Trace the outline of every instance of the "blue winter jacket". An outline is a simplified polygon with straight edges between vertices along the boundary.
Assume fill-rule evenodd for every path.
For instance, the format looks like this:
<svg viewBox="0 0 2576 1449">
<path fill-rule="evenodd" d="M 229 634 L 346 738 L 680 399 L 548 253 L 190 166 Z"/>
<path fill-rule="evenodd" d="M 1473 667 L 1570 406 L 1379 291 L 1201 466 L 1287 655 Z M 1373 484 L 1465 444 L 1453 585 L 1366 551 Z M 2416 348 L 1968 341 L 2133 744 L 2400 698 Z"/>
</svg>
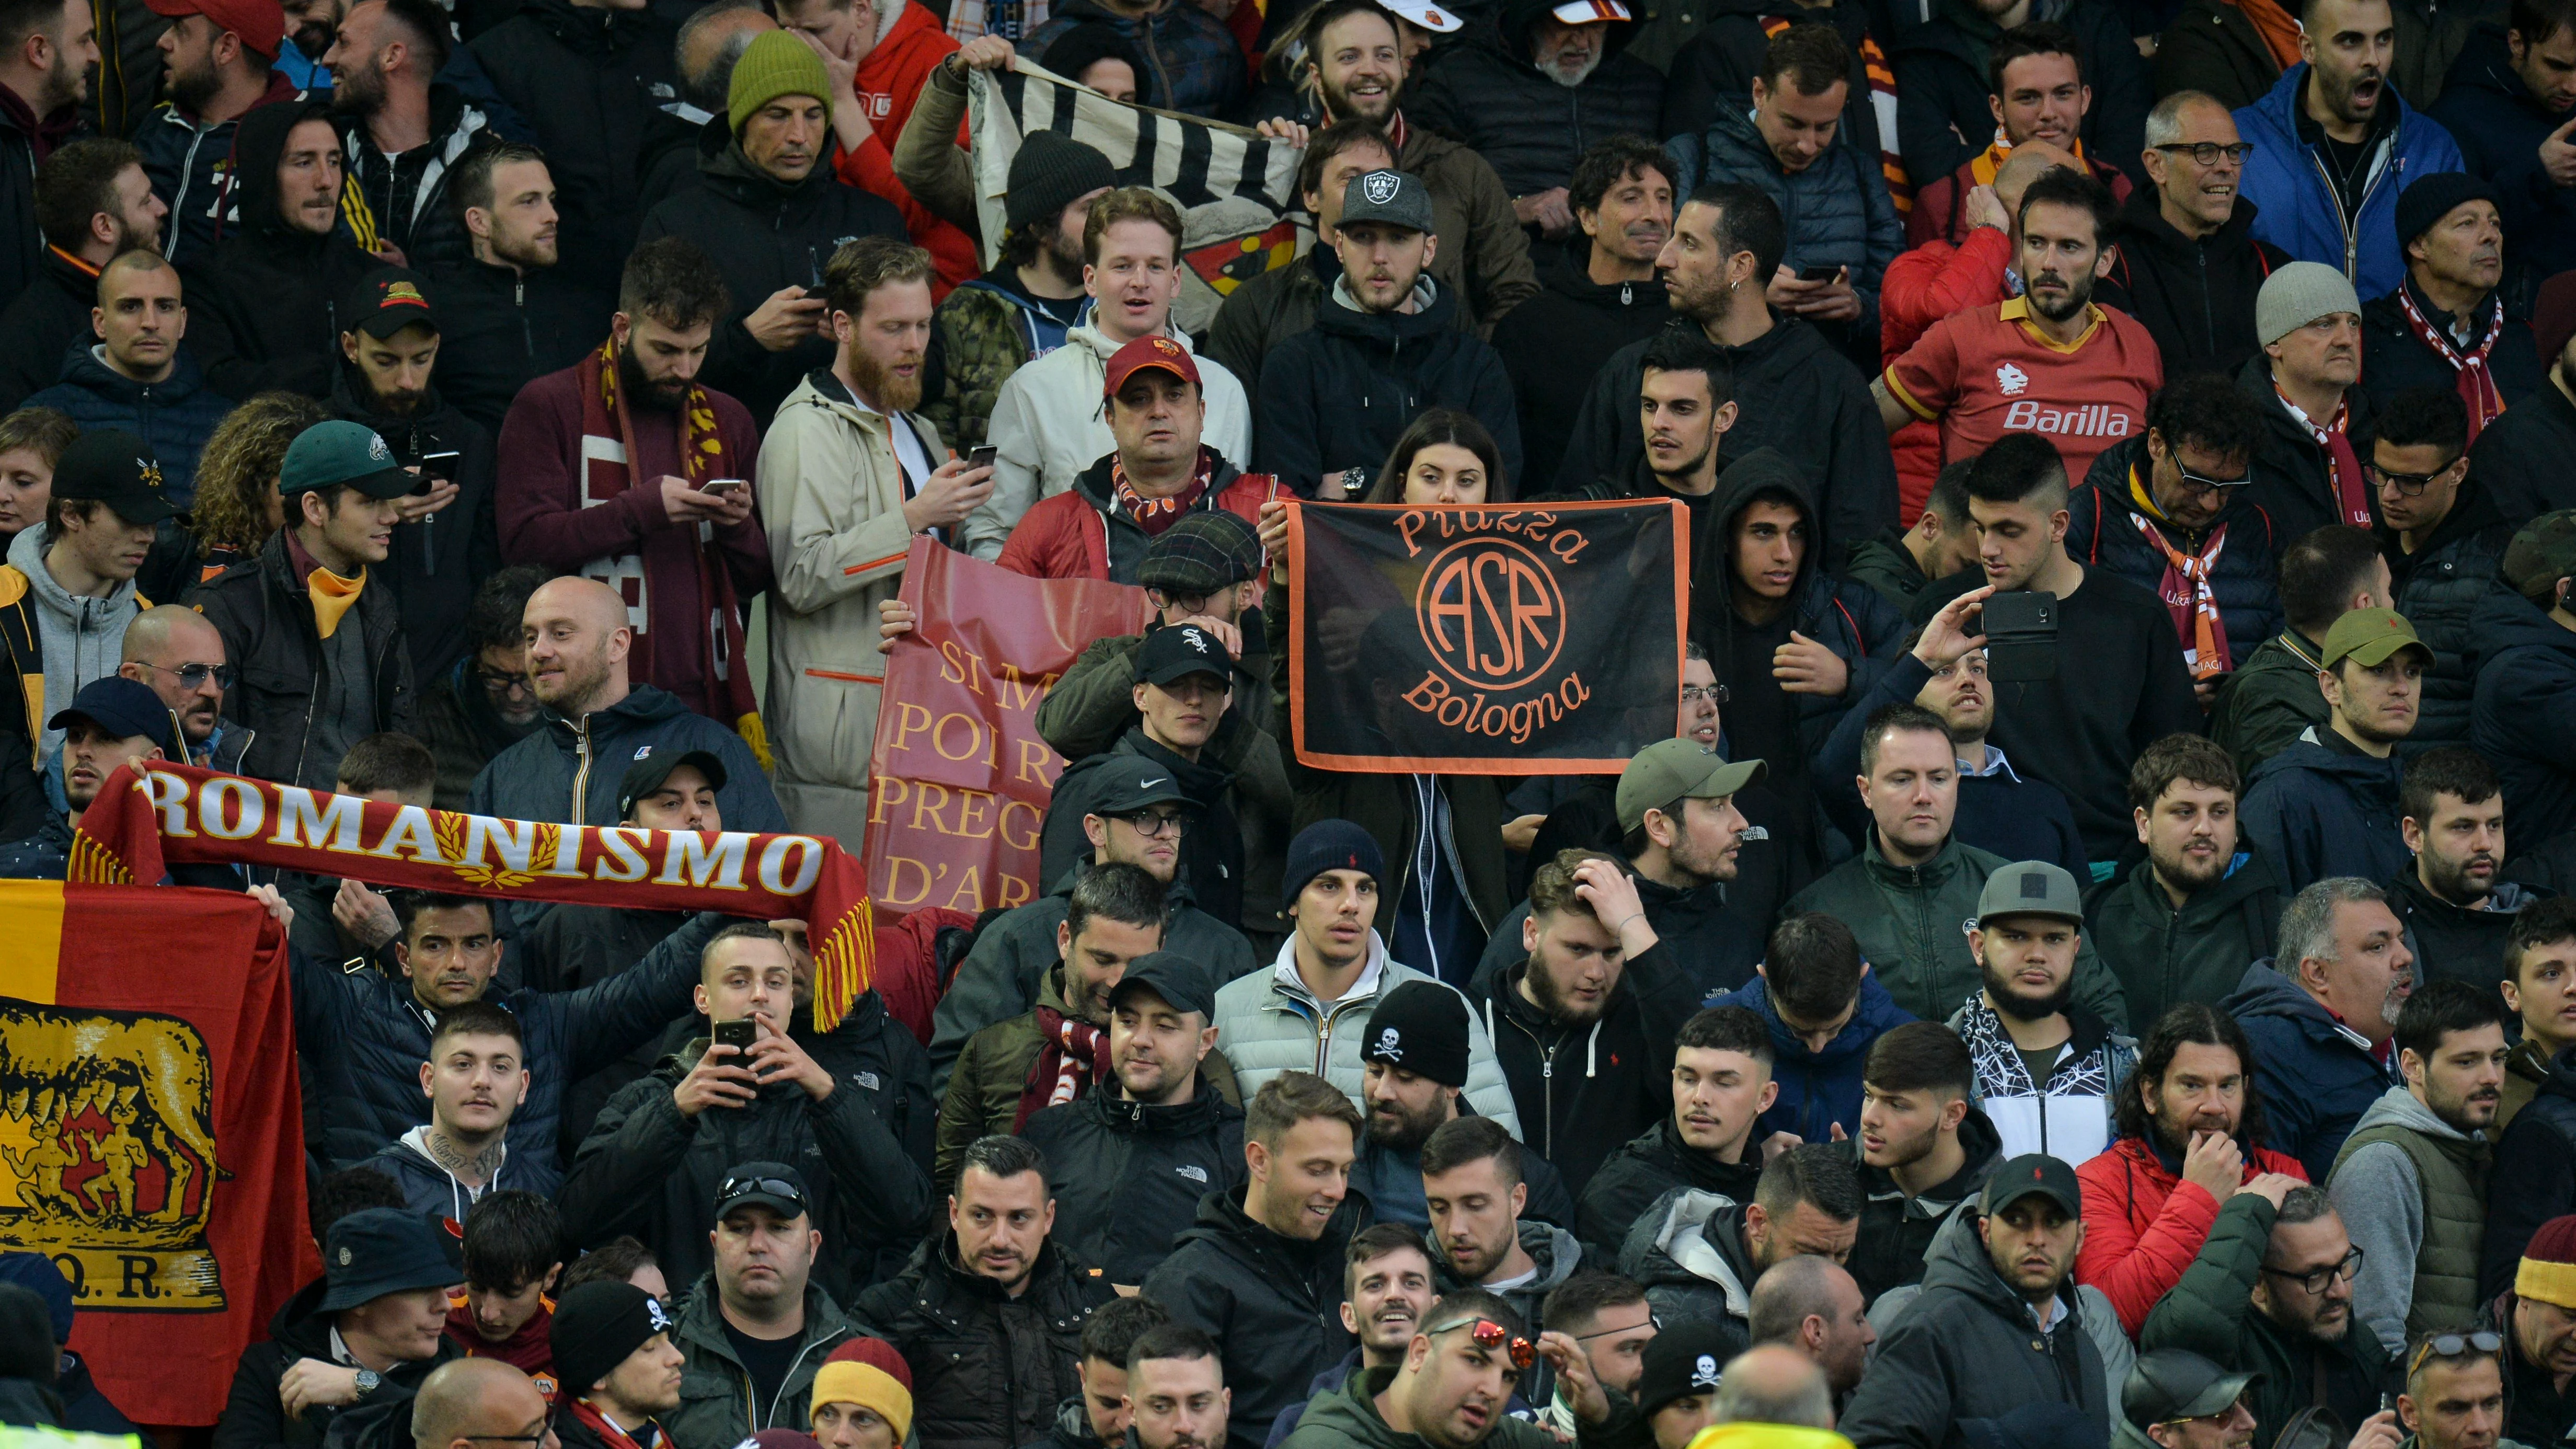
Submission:
<svg viewBox="0 0 2576 1449">
<path fill-rule="evenodd" d="M 2271 1147 L 2301 1160 L 2311 1182 L 2323 1182 L 2360 1116 L 2391 1086 L 2401 1084 L 2395 1070 L 2378 1062 L 2358 1034 L 2341 1025 L 2329 1011 L 2266 958 L 2250 964 L 2235 991 L 2219 1007 L 2237 1021 L 2254 1049 Z"/>
<path fill-rule="evenodd" d="M 2462 153 L 2443 125 L 2407 106 L 2392 86 L 2382 89 L 2383 103 L 2398 107 L 2394 142 L 2375 155 L 2355 227 L 2348 232 L 2321 163 L 2299 136 L 2297 118 L 2308 67 L 2303 63 L 2289 67 L 2269 93 L 2233 113 L 2241 138 L 2255 147 L 2245 165 L 2239 193 L 2258 207 L 2253 234 L 2298 259 L 2322 262 L 2344 271 L 2361 297 L 2378 297 L 2396 288 L 2406 264 L 2395 236 L 2395 212 L 2399 193 L 2413 180 L 2431 173 L 2464 170 Z"/>
<path fill-rule="evenodd" d="M 2528 848 L 2576 828 L 2576 632 L 2564 628 L 2518 594 L 2501 588 L 2488 592 L 2472 617 L 2472 630 L 2486 652 L 2476 681 L 2469 743 L 2493 763 L 2502 781 L 2510 840 Z"/>
<path fill-rule="evenodd" d="M 1786 235 L 1785 263 L 1795 269 L 1844 266 L 1862 305 L 1862 316 L 1850 323 L 1833 325 L 1857 337 L 1879 336 L 1879 299 L 1886 268 L 1905 247 L 1903 227 L 1886 189 L 1879 156 L 1865 156 L 1843 137 L 1809 168 L 1794 175 L 1784 173 L 1748 115 L 1730 106 L 1721 107 L 1704 133 L 1675 136 L 1665 143 L 1678 168 L 1674 194 L 1686 197 L 1698 184 L 1736 182 L 1759 188 L 1780 207 Z"/>
<path fill-rule="evenodd" d="M 1758 977 L 1742 989 L 1717 999 L 1712 1005 L 1744 1007 L 1762 1018 L 1768 1029 L 1775 1054 L 1771 1075 L 1779 1090 L 1773 1105 L 1761 1115 L 1754 1130 L 1757 1141 L 1784 1130 L 1812 1143 L 1829 1141 L 1833 1124 L 1840 1124 L 1847 1136 L 1858 1138 L 1864 1062 L 1873 1043 L 1887 1031 L 1917 1019 L 1897 1005 L 1873 972 L 1864 971 L 1853 1017 L 1821 1052 L 1813 1051 L 1784 1023 L 1768 997 L 1768 980 Z"/>
<path fill-rule="evenodd" d="M 235 404 L 209 389 L 195 359 L 182 347 L 170 376 L 158 384 L 140 383 L 115 372 L 101 360 L 97 344 L 83 343 L 66 352 L 60 382 L 29 397 L 24 406 L 57 408 L 85 432 L 101 428 L 123 428 L 142 440 L 161 469 L 166 493 L 183 508 L 193 503 L 197 460 L 212 431 Z"/>
<path fill-rule="evenodd" d="M 2322 878 L 2352 876 L 2375 882 L 2387 880 L 2413 862 L 2399 828 L 2402 764 L 2394 754 L 2384 760 L 2346 753 L 2319 742 L 2323 727 L 2311 726 L 2288 748 L 2255 767 L 2239 808 L 2243 835 L 2282 877 L 2284 895 L 2293 894 Z"/>
</svg>

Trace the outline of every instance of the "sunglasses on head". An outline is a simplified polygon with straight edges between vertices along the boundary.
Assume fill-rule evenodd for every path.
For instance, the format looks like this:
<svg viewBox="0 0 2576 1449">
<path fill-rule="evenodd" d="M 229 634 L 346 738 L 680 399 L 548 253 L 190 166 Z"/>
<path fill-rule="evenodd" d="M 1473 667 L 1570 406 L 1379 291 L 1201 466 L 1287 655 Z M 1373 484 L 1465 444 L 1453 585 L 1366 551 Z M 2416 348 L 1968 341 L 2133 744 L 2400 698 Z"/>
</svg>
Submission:
<svg viewBox="0 0 2576 1449">
<path fill-rule="evenodd" d="M 1532 1340 L 1511 1333 L 1502 1326 L 1490 1320 L 1489 1319 L 1458 1320 L 1442 1327 L 1426 1330 L 1426 1336 L 1436 1336 L 1461 1328 L 1469 1329 L 1471 1341 L 1477 1348 L 1489 1352 L 1505 1351 L 1507 1344 L 1509 1361 L 1516 1370 L 1527 1370 L 1535 1360 L 1536 1350 Z"/>
<path fill-rule="evenodd" d="M 719 1215 L 725 1205 L 743 1197 L 755 1194 L 771 1196 L 795 1205 L 800 1214 L 806 1207 L 804 1196 L 795 1185 L 782 1179 L 770 1178 L 741 1177 L 726 1179 L 720 1188 L 718 1201 Z"/>
<path fill-rule="evenodd" d="M 2491 1357 L 2501 1353 L 2503 1346 L 2501 1334 L 2491 1331 L 2480 1330 L 2464 1333 L 2442 1333 L 2429 1336 L 2418 1345 L 2408 1370 L 2410 1380 L 2431 1358 L 2454 1359 L 2473 1353 Z"/>
</svg>

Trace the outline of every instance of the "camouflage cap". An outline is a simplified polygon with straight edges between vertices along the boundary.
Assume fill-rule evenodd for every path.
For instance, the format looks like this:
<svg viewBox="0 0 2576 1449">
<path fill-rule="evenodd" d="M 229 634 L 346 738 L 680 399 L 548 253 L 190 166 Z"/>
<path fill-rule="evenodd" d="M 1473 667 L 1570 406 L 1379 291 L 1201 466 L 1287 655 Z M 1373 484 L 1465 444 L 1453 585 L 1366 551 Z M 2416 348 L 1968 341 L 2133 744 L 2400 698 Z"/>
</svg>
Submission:
<svg viewBox="0 0 2576 1449">
<path fill-rule="evenodd" d="M 2543 514 L 2522 527 L 2513 537 L 2502 559 L 2501 573 L 2506 582 L 2531 601 L 2547 607 L 2554 603 L 2556 580 L 2576 575 L 2576 508 Z"/>
</svg>

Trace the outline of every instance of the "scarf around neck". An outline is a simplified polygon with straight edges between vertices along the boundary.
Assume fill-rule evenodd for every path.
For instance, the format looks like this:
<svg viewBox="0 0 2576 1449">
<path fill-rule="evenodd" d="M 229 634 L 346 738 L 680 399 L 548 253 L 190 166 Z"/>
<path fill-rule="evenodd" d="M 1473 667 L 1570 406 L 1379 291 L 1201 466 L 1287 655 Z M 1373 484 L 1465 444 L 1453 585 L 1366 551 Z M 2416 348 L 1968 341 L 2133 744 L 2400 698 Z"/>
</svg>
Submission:
<svg viewBox="0 0 2576 1449">
<path fill-rule="evenodd" d="M 2276 397 L 2287 412 L 2307 431 L 2317 446 L 2328 452 L 2329 480 L 2338 521 L 2367 530 L 2374 525 L 2367 484 L 2348 434 L 2350 409 L 2348 397 L 2340 398 L 2334 415 L 2321 426 L 2279 390 L 2277 380 L 2274 384 Z"/>
<path fill-rule="evenodd" d="M 2150 546 L 2163 556 L 2167 567 L 2157 589 L 2183 642 L 2187 667 L 2195 681 L 2220 677 L 2233 668 L 2223 619 L 2209 579 L 2226 543 L 2227 524 L 2214 527 L 2198 556 L 2177 548 L 2155 524 L 2163 518 L 2134 463 L 2130 470 L 2131 498 L 2144 512 L 2133 510 L 2128 515 Z"/>
<path fill-rule="evenodd" d="M 1012 1129 L 1015 1135 L 1024 1129 L 1029 1118 L 1041 1109 L 1073 1102 L 1085 1087 L 1105 1080 L 1109 1063 L 1105 1031 L 1042 1004 L 1034 1009 L 1042 1045 L 1024 1085 Z"/>
<path fill-rule="evenodd" d="M 2483 302 L 2483 320 L 2471 322 L 2479 340 L 2464 349 L 2457 343 L 2448 328 L 2432 325 L 2417 302 L 2411 276 L 2397 289 L 2396 296 L 2409 329 L 2419 342 L 2455 370 L 2455 385 L 2468 411 L 2468 443 L 2474 445 L 2481 430 L 2506 409 L 2488 362 L 2505 322 L 2500 296 L 2491 290 Z"/>
<path fill-rule="evenodd" d="M 1111 468 L 1112 491 L 1119 505 L 1148 536 L 1159 535 L 1199 501 L 1211 485 L 1217 455 L 1212 449 L 1201 447 L 1191 479 L 1177 492 L 1167 497 L 1149 498 L 1138 493 L 1127 477 L 1122 460 L 1113 453 Z"/>
</svg>

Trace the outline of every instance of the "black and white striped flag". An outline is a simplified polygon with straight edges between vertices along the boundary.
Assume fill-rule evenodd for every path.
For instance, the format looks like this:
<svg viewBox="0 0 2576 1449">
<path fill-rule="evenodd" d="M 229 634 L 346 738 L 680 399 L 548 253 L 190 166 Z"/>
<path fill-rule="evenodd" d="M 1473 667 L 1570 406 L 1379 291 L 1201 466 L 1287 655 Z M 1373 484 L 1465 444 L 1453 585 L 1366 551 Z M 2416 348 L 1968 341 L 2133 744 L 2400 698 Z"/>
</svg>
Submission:
<svg viewBox="0 0 2576 1449">
<path fill-rule="evenodd" d="M 1005 197 L 1011 161 L 1027 131 L 1043 128 L 1098 148 L 1118 171 L 1122 184 L 1148 185 L 1166 194 L 1184 214 L 1183 285 L 1172 311 L 1174 323 L 1193 334 L 1205 333 L 1222 301 L 1236 286 L 1270 268 L 1286 265 L 1299 254 L 1306 230 L 1290 217 L 1301 151 L 1243 128 L 1119 102 L 1021 59 L 1005 74 L 974 71 L 970 91 L 970 131 L 987 265 L 993 264 L 1005 226 Z"/>
</svg>

